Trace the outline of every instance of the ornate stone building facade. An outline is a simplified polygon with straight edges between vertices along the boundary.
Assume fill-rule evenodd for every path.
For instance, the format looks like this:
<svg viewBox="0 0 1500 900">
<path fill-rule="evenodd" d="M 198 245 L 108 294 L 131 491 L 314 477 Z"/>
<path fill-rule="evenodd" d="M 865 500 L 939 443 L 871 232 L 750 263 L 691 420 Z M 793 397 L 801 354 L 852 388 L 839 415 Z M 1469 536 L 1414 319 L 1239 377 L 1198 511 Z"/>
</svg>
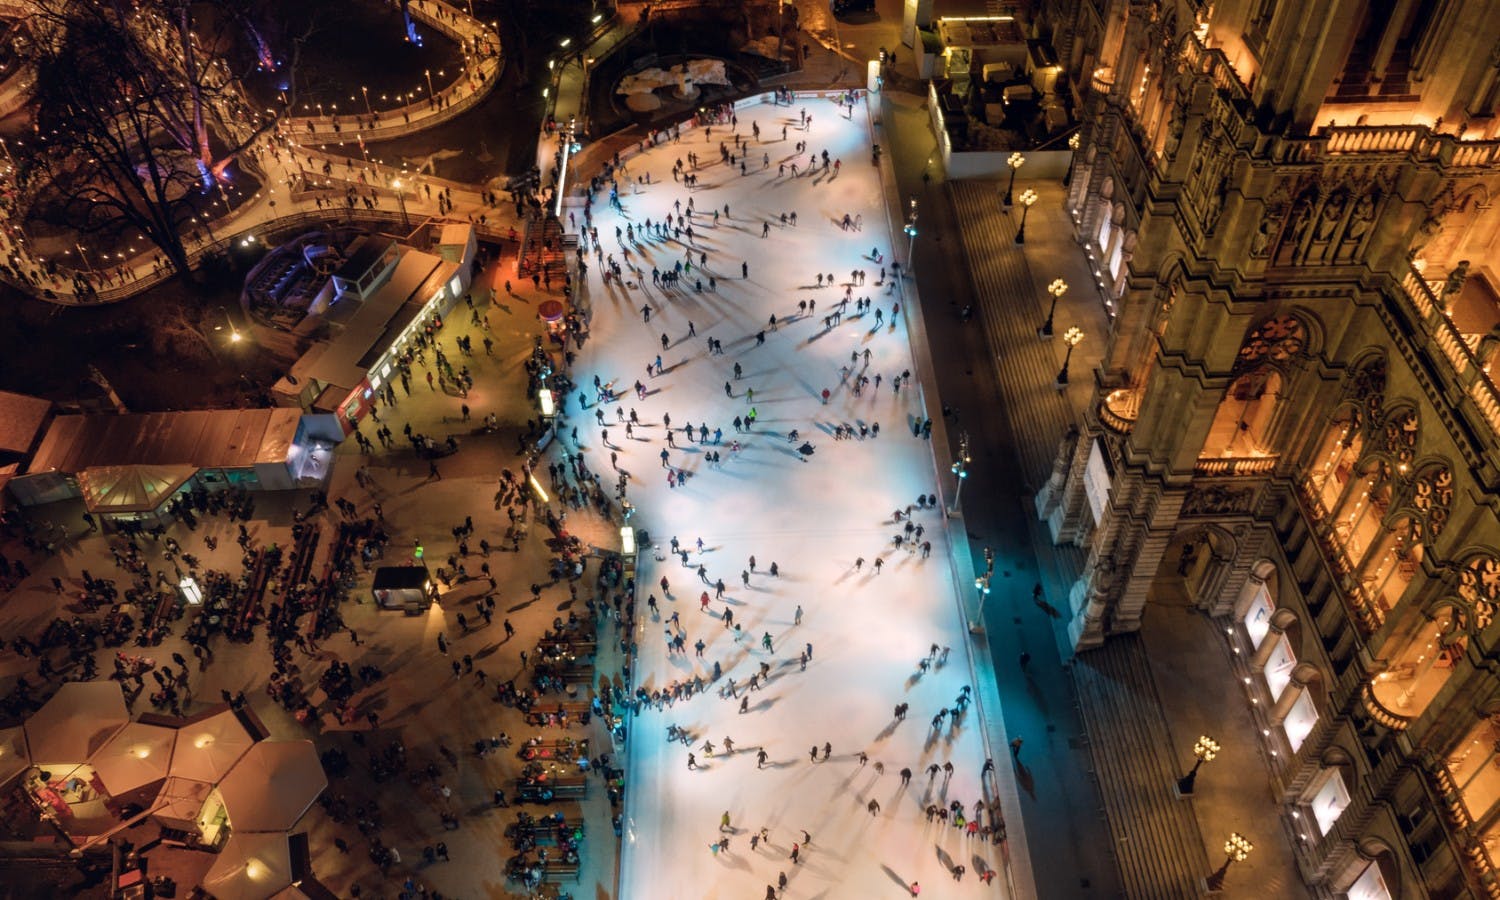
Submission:
<svg viewBox="0 0 1500 900">
<path fill-rule="evenodd" d="M 1492 0 L 1137 0 L 1042 0 L 1036 19 L 1073 75 L 1085 124 L 1067 201 L 1114 317 L 1087 418 L 1066 439 L 1037 507 L 1056 540 L 1088 548 L 1089 564 L 1071 593 L 1071 636 L 1081 650 L 1138 628 L 1157 597 L 1184 598 L 1220 623 L 1263 731 L 1271 778 L 1305 881 L 1318 897 L 1500 897 L 1500 351 L 1500 15 Z"/>
</svg>

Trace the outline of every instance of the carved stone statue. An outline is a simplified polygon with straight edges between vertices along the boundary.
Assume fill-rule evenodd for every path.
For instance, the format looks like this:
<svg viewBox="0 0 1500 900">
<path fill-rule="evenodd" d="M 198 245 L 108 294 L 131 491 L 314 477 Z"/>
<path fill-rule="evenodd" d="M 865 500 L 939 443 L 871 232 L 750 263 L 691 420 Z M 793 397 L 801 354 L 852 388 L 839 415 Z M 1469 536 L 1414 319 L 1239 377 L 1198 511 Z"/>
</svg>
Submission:
<svg viewBox="0 0 1500 900">
<path fill-rule="evenodd" d="M 1373 225 L 1376 213 L 1376 201 L 1373 195 L 1365 194 L 1357 200 L 1350 215 L 1338 253 L 1339 258 L 1354 259 Z"/>
<path fill-rule="evenodd" d="M 1173 116 L 1169 124 L 1168 132 L 1163 149 L 1163 157 L 1169 162 L 1174 160 L 1179 149 L 1184 130 L 1184 115 L 1180 109 Z"/>
<path fill-rule="evenodd" d="M 1442 293 L 1441 300 L 1445 308 L 1450 307 L 1460 293 L 1467 279 L 1470 265 L 1470 260 L 1461 260 L 1450 272 L 1445 282 Z"/>
<path fill-rule="evenodd" d="M 1275 218 L 1263 217 L 1256 232 L 1251 238 L 1249 250 L 1250 257 L 1256 259 L 1265 257 L 1268 253 L 1270 241 L 1275 232 L 1278 222 Z"/>
<path fill-rule="evenodd" d="M 1333 238 L 1345 210 L 1346 196 L 1341 192 L 1336 192 L 1327 199 L 1313 229 L 1313 246 L 1309 249 L 1308 258 L 1315 263 L 1322 263 L 1327 259 Z"/>
<path fill-rule="evenodd" d="M 1417 234 L 1410 247 L 1409 257 L 1413 259 L 1421 258 L 1424 249 L 1434 237 L 1443 230 L 1441 215 L 1430 215 L 1424 219 L 1419 228 Z"/>
<path fill-rule="evenodd" d="M 1309 202 L 1304 201 L 1297 204 L 1292 214 L 1292 225 L 1282 246 L 1290 248 L 1290 262 L 1294 264 L 1300 264 L 1304 257 L 1303 244 L 1312 219 L 1312 208 Z"/>
</svg>

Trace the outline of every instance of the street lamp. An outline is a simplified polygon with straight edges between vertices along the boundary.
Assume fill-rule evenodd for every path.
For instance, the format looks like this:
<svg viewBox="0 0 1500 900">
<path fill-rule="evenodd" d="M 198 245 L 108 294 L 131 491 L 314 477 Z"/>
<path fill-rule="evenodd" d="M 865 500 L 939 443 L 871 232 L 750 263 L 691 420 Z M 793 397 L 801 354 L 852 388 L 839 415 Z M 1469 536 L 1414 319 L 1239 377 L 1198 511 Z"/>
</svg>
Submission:
<svg viewBox="0 0 1500 900">
<path fill-rule="evenodd" d="M 1084 338 L 1084 332 L 1079 328 L 1075 326 L 1067 329 L 1062 338 L 1067 347 L 1064 362 L 1056 378 L 1056 383 L 1060 386 L 1068 384 L 1069 380 L 1069 367 L 1072 353 L 1074 349 Z"/>
<path fill-rule="evenodd" d="M 1009 207 L 1013 204 L 1012 193 L 1016 172 L 1025 163 L 1025 158 L 1023 154 L 1019 152 L 1014 152 L 1008 157 L 1007 164 L 1010 168 L 1010 178 L 1004 200 L 1004 206 Z"/>
<path fill-rule="evenodd" d="M 1018 244 L 1024 244 L 1025 240 L 1025 227 L 1027 215 L 1031 207 L 1038 199 L 1038 194 L 1032 189 L 1028 188 L 1020 195 L 1019 200 L 1023 208 L 1023 216 L 1019 227 L 1014 239 L 1014 242 Z"/>
<path fill-rule="evenodd" d="M 1075 132 L 1069 139 L 1067 144 L 1071 151 L 1073 151 L 1070 155 L 1070 162 L 1062 183 L 1065 187 L 1070 184 L 1074 169 L 1074 165 L 1076 161 L 1076 153 L 1081 143 L 1081 135 Z"/>
<path fill-rule="evenodd" d="M 230 330 L 230 343 L 238 343 L 242 340 L 243 336 L 238 330 L 224 305 L 220 304 L 219 308 L 224 317 L 226 324 Z M 220 330 L 216 325 L 215 330 Z"/>
<path fill-rule="evenodd" d="M 1057 303 L 1061 296 L 1068 290 L 1068 286 L 1063 279 L 1057 278 L 1048 285 L 1047 290 L 1052 297 L 1047 318 L 1039 330 L 1039 334 L 1045 337 L 1049 337 L 1053 335 L 1054 316 Z"/>
<path fill-rule="evenodd" d="M 410 229 L 410 224 L 409 219 L 404 201 L 403 185 L 401 179 L 397 178 L 392 181 L 392 186 L 396 192 L 403 223 L 403 227 Z"/>
<path fill-rule="evenodd" d="M 986 563 L 986 568 L 983 574 L 975 578 L 975 584 L 978 594 L 978 607 L 969 628 L 971 633 L 981 633 L 984 627 L 983 614 L 985 602 L 990 594 L 990 590 L 994 567 L 994 555 L 991 548 L 985 546 L 983 553 Z"/>
<path fill-rule="evenodd" d="M 948 510 L 948 515 L 952 516 L 956 514 L 958 508 L 961 490 L 968 473 L 967 467 L 971 460 L 969 444 L 969 438 L 966 432 L 961 432 L 959 440 L 959 458 L 951 465 L 950 469 L 957 479 L 957 483 L 953 500 Z"/>
<path fill-rule="evenodd" d="M 1177 785 L 1179 794 L 1186 796 L 1193 794 L 1196 776 L 1202 764 L 1207 761 L 1213 761 L 1220 749 L 1220 745 L 1212 738 L 1205 736 L 1201 736 L 1194 744 L 1193 750 L 1196 760 L 1189 772 L 1179 779 Z"/>
<path fill-rule="evenodd" d="M 903 231 L 908 237 L 907 267 L 909 272 L 913 264 L 914 240 L 918 232 L 917 228 L 918 212 L 918 201 L 916 196 L 912 195 L 909 200 L 907 219 Z"/>
<path fill-rule="evenodd" d="M 369 101 L 368 90 L 368 86 L 362 86 L 361 89 L 365 106 L 367 111 L 367 116 L 373 116 L 372 109 Z"/>
<path fill-rule="evenodd" d="M 1209 876 L 1205 884 L 1206 888 L 1213 893 L 1221 890 L 1228 870 L 1232 863 L 1244 861 L 1253 849 L 1253 844 L 1241 835 L 1237 833 L 1231 833 L 1224 845 L 1226 859 L 1222 866 Z"/>
</svg>

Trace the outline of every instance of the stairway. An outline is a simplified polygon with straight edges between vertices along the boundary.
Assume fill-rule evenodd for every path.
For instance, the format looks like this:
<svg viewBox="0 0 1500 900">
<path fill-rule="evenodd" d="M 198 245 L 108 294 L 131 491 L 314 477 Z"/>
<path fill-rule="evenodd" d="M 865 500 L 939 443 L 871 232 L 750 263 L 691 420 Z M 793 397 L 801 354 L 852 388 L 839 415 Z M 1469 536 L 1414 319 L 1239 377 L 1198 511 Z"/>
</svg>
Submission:
<svg viewBox="0 0 1500 900">
<path fill-rule="evenodd" d="M 1125 896 L 1150 900 L 1199 897 L 1199 881 L 1212 871 L 1191 803 L 1175 799 L 1172 786 L 1180 775 L 1169 753 L 1169 732 L 1139 635 L 1113 636 L 1103 647 L 1077 657 L 1071 667 Z M 1001 193 L 995 182 L 963 181 L 947 183 L 977 304 L 977 321 L 985 330 L 1003 403 L 999 412 L 1006 417 L 1027 491 L 1034 491 L 1049 476 L 1062 432 L 1079 418 L 1079 404 L 1092 396 L 1087 375 L 1099 353 L 1074 353 L 1072 394 L 1058 390 L 1051 380 L 1061 361 L 1060 341 L 1038 339 L 1037 330 L 1047 312 L 1045 288 L 1034 279 L 1026 254 L 1013 242 L 1019 214 L 1001 212 Z M 1050 551 L 1064 583 L 1083 572 L 1086 550 L 1074 546 L 1057 546 Z M 1080 305 L 1069 310 L 1069 316 L 1088 327 L 1101 343 L 1107 330 L 1102 311 Z M 1087 284 L 1064 267 L 1059 273 Z M 1027 232 L 1038 224 L 1034 210 Z M 1062 268 L 1063 261 L 1042 257 Z"/>
<path fill-rule="evenodd" d="M 977 320 L 986 329 L 990 346 L 996 354 L 996 373 L 1007 407 L 1001 411 L 1007 417 L 1022 465 L 1021 476 L 1028 493 L 1037 490 L 1049 476 L 1060 437 L 1076 417 L 1064 396 L 1046 375 L 1059 369 L 1057 342 L 1039 340 L 1035 331 L 1045 316 L 1045 308 L 1032 312 L 1039 302 L 1027 258 L 1014 242 L 1016 216 L 1001 213 L 1000 195 L 991 181 L 960 181 L 947 184 L 961 228 L 961 237 L 979 308 Z M 1081 355 L 1075 355 L 1071 371 L 1081 376 L 1088 372 Z"/>
<path fill-rule="evenodd" d="M 1181 773 L 1162 751 L 1169 746 L 1167 728 L 1140 637 L 1132 634 L 1111 637 L 1102 647 L 1077 657 L 1071 668 L 1115 847 L 1115 855 L 1127 897 L 1196 900 L 1200 893 L 1199 880 L 1212 871 L 1190 802 L 1176 799 L 1172 787 Z"/>
</svg>

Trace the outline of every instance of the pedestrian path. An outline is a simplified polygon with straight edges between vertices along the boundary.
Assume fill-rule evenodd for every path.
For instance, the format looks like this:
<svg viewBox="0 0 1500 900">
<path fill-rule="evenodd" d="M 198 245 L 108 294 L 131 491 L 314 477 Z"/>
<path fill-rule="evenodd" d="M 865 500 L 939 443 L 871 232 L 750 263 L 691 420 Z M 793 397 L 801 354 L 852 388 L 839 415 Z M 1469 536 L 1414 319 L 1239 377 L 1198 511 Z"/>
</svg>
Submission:
<svg viewBox="0 0 1500 900">
<path fill-rule="evenodd" d="M 1070 236 L 1059 184 L 1030 184 L 1042 197 L 1027 219 L 1027 244 L 1014 243 L 1017 215 L 1004 213 L 997 183 L 972 181 L 949 183 L 980 310 L 995 358 L 994 364 L 1026 492 L 1033 493 L 1049 476 L 1063 430 L 1078 421 L 1090 392 L 1091 373 L 1108 334 L 1109 323 L 1100 304 L 1092 296 L 1086 263 Z M 1175 777 L 1166 722 L 1141 642 L 1133 637 L 1072 659 L 1071 671 L 1115 845 L 1114 851 L 1124 888 L 1131 897 L 1195 897 L 1195 880 L 1207 873 L 1203 841 L 1191 807 L 1172 798 Z M 1052 381 L 1062 362 L 1061 340 L 1043 340 L 1037 335 L 1051 300 L 1044 287 L 1056 276 L 1076 286 L 1059 304 L 1054 317 L 1054 335 L 1076 325 L 1088 335 L 1070 360 L 1071 386 L 1060 390 Z M 1086 555 L 1080 547 L 1043 547 L 1042 557 L 1053 568 L 1047 598 L 1068 617 L 1067 590 L 1082 571 Z M 1045 261 L 1047 272 L 1033 271 L 1032 259 Z"/>
<path fill-rule="evenodd" d="M 1131 634 L 1112 638 L 1101 647 L 1075 658 L 1072 668 L 1080 705 L 1095 750 L 1094 756 L 1123 883 L 1129 897 L 1165 900 L 1195 900 L 1201 893 L 1197 882 L 1211 870 L 1192 805 L 1174 796 L 1174 783 L 1180 775 L 1165 754 L 1173 745 L 1140 636 Z"/>
<path fill-rule="evenodd" d="M 443 0 L 418 0 L 409 7 L 413 18 L 438 30 L 459 45 L 464 58 L 462 69 L 452 77 L 441 71 L 435 84 L 432 71 L 426 72 L 425 92 L 414 91 L 421 98 L 395 107 L 383 106 L 378 97 L 374 103 L 362 88 L 362 108 L 349 109 L 342 115 L 319 108 L 319 115 L 293 115 L 285 120 L 284 127 L 311 140 L 323 139 L 338 142 L 349 140 L 372 142 L 402 137 L 456 117 L 474 106 L 488 94 L 498 82 L 505 63 L 498 30 Z"/>
</svg>

